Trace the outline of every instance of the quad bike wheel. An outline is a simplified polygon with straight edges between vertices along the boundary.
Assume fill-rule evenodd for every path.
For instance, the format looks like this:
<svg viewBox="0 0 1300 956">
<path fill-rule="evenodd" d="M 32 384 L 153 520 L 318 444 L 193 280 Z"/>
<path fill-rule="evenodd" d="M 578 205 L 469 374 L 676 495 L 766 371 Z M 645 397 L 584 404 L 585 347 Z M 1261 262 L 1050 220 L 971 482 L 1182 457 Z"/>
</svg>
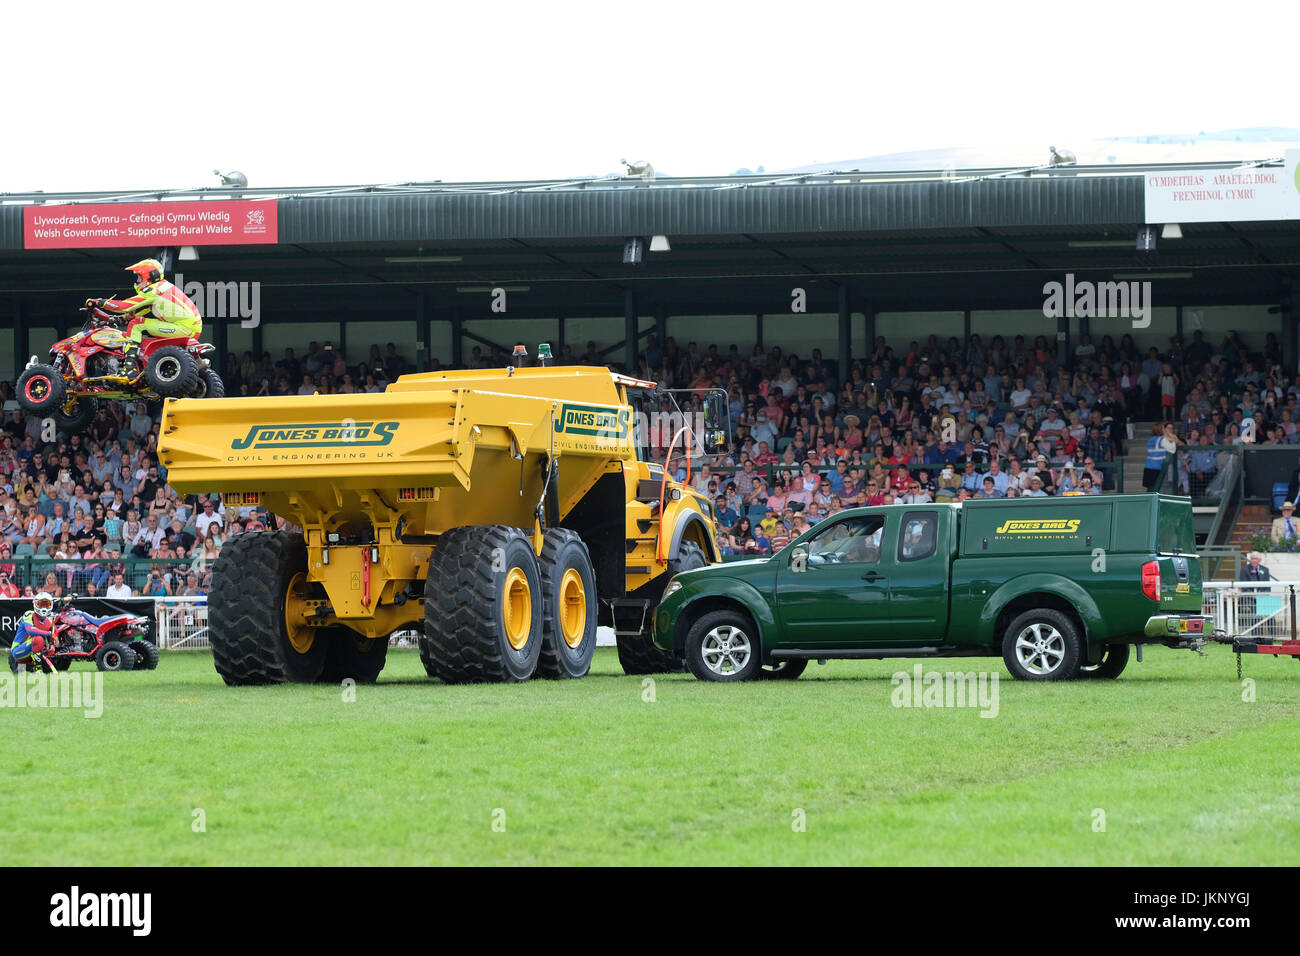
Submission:
<svg viewBox="0 0 1300 956">
<path fill-rule="evenodd" d="M 183 397 L 193 392 L 197 385 L 199 370 L 194 357 L 178 346 L 164 346 L 155 350 L 150 356 L 144 368 L 144 378 L 150 389 L 160 396 L 166 398 L 176 398 Z"/>
<path fill-rule="evenodd" d="M 52 366 L 45 364 L 36 364 L 24 370 L 20 375 L 15 385 L 19 404 L 28 412 L 38 415 L 49 414 L 63 407 L 66 399 L 66 384 L 61 374 Z"/>
<path fill-rule="evenodd" d="M 220 376 L 210 368 L 200 368 L 196 386 L 191 396 L 197 398 L 220 398 L 225 397 L 224 384 Z"/>
</svg>

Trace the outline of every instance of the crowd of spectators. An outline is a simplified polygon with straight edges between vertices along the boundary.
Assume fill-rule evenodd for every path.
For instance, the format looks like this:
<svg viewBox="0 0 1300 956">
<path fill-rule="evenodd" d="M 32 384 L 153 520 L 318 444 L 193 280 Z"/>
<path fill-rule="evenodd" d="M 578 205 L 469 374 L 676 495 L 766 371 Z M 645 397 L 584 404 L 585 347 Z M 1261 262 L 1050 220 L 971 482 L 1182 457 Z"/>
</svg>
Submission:
<svg viewBox="0 0 1300 956">
<path fill-rule="evenodd" d="M 1133 421 L 1158 422 L 1148 446 L 1148 488 L 1155 482 L 1166 454 L 1177 454 L 1180 490 L 1202 495 L 1220 466 L 1219 444 L 1295 442 L 1300 376 L 1284 376 L 1276 336 L 1267 334 L 1252 353 L 1234 331 L 1215 349 L 1198 330 L 1187 345 L 1175 338 L 1163 353 L 1153 346 L 1141 354 L 1130 336 L 1081 337 L 1068 368 L 1058 364 L 1055 343 L 1040 335 L 1030 343 L 1023 336 L 940 340 L 932 335 L 899 351 L 878 339 L 870 356 L 852 364 L 847 381 L 837 382 L 837 369 L 814 348 L 807 359 L 755 346 L 746 356 L 733 344 L 726 352 L 649 338 L 637 374 L 676 388 L 725 388 L 736 439 L 732 455 L 697 458 L 691 481 L 715 502 L 719 540 L 726 554 L 770 554 L 814 524 L 852 506 L 988 498 L 1093 495 L 1114 490 Z M 674 458 L 669 468 L 684 478 L 685 462 Z"/>
<path fill-rule="evenodd" d="M 1116 463 L 1126 452 L 1130 421 L 1161 421 L 1148 444 L 1148 466 L 1176 454 L 1181 491 L 1204 491 L 1222 464 L 1213 447 L 1251 441 L 1296 444 L 1300 378 L 1283 375 L 1277 339 L 1270 333 L 1253 353 L 1234 332 L 1214 349 L 1198 330 L 1190 343 L 1139 352 L 1131 336 L 1080 339 L 1068 367 L 1059 365 L 1054 343 L 1045 336 L 940 341 L 934 334 L 897 351 L 880 338 L 869 356 L 854 362 L 845 381 L 815 347 L 806 359 L 773 349 L 686 345 L 649 335 L 634 373 L 668 388 L 694 389 L 694 409 L 707 388 L 726 389 L 732 428 L 732 451 L 693 459 L 691 482 L 714 501 L 720 543 L 727 554 L 770 554 L 812 525 L 850 506 L 990 498 L 1096 494 L 1114 490 Z M 142 403 L 105 402 L 85 433 L 47 435 L 40 420 L 11 410 L 0 440 L 0 595 L 17 596 L 37 590 L 107 595 L 204 595 L 210 586 L 212 562 L 231 536 L 270 525 L 276 518 L 255 508 L 228 509 L 216 494 L 180 497 L 169 486 L 157 455 L 158 421 Z M 377 392 L 410 368 L 393 343 L 369 346 L 366 360 L 352 364 L 329 342 L 311 342 L 300 358 L 291 347 L 280 357 L 227 354 L 223 375 L 228 396 Z M 608 359 L 591 341 L 580 356 L 563 346 L 554 363 L 605 365 Z M 474 347 L 468 367 L 500 367 L 510 362 L 503 350 Z M 23 580 L 17 557 L 38 557 L 36 580 Z M 0 382 L 0 398 L 13 410 L 12 386 Z M 650 453 L 663 461 L 669 441 L 654 441 Z M 669 467 L 685 480 L 686 461 L 675 457 Z"/>
</svg>

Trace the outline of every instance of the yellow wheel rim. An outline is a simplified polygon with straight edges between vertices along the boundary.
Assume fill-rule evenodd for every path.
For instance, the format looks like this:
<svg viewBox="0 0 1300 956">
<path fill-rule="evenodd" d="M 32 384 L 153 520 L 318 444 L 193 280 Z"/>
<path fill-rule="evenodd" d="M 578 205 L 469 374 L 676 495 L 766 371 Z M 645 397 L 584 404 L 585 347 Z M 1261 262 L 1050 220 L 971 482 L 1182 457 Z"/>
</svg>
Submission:
<svg viewBox="0 0 1300 956">
<path fill-rule="evenodd" d="M 585 590 L 581 576 L 575 568 L 566 569 L 561 581 L 558 613 L 560 630 L 566 644 L 575 650 L 581 643 L 584 637 L 587 612 Z"/>
<path fill-rule="evenodd" d="M 291 580 L 286 591 L 284 602 L 284 615 L 286 630 L 291 647 L 299 654 L 307 654 L 314 644 L 315 630 L 303 624 L 308 606 L 302 595 L 306 590 L 306 575 L 299 571 Z"/>
<path fill-rule="evenodd" d="M 522 650 L 528 641 L 532 626 L 532 607 L 531 592 L 526 574 L 521 568 L 515 567 L 508 572 L 504 583 L 502 605 L 504 630 L 508 641 L 514 650 Z"/>
</svg>

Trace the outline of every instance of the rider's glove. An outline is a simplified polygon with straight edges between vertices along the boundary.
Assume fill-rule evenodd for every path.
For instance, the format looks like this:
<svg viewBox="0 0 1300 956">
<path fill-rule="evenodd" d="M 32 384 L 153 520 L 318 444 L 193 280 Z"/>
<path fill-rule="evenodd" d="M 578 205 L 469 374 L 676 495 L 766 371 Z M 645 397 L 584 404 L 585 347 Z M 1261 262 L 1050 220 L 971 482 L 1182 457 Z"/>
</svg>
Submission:
<svg viewBox="0 0 1300 956">
<path fill-rule="evenodd" d="M 85 300 L 85 306 L 89 308 L 97 307 L 101 304 L 103 300 L 94 298 L 89 298 Z"/>
</svg>

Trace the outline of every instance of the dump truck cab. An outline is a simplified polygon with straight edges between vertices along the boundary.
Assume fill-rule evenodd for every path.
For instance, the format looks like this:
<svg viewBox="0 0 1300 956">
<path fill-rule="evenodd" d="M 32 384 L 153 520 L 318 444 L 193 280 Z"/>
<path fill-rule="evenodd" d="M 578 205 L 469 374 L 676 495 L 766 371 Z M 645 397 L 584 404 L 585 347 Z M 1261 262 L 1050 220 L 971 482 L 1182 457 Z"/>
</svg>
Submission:
<svg viewBox="0 0 1300 956">
<path fill-rule="evenodd" d="M 406 627 L 422 629 L 421 652 L 430 674 L 449 680 L 520 680 L 540 671 L 549 676 L 581 676 L 589 665 L 599 617 L 616 627 L 624 668 L 639 674 L 673 667 L 673 659 L 649 642 L 649 613 L 673 573 L 720 560 L 709 501 L 666 473 L 664 460 L 700 450 L 725 436 L 725 403 L 705 394 L 692 414 L 654 384 L 590 367 L 511 367 L 404 375 L 382 393 L 168 401 L 164 410 L 160 452 L 171 485 L 183 493 L 218 492 L 228 504 L 263 506 L 289 527 L 233 539 L 215 567 L 210 616 L 217 668 L 230 683 L 374 677 L 382 663 L 390 633 Z M 645 417 L 644 408 L 665 398 L 677 414 L 667 423 L 675 441 L 664 449 L 643 429 L 664 423 Z M 275 607 L 253 613 L 255 603 Z"/>
</svg>

